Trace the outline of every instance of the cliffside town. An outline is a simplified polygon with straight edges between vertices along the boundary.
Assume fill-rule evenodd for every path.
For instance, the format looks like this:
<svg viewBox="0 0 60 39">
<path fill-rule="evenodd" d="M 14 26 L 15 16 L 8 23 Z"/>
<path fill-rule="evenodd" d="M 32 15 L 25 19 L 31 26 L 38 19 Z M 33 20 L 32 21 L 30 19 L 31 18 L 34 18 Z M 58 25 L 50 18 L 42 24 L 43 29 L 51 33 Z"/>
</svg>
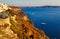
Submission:
<svg viewBox="0 0 60 39">
<path fill-rule="evenodd" d="M 40 30 L 34 26 L 33 22 L 29 19 L 27 15 L 23 12 L 21 8 L 10 6 L 9 6 L 6 4 L 0 4 L 0 39 L 48 39 L 50 38 L 46 35 L 45 34 L 43 30 Z"/>
</svg>

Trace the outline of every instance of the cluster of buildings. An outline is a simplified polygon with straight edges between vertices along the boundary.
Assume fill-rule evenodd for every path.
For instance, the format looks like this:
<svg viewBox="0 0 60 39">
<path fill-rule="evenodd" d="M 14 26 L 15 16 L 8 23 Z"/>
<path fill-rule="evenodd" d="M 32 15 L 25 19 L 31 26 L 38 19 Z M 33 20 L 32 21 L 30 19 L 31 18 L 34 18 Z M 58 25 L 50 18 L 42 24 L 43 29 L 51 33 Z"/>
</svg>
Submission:
<svg viewBox="0 0 60 39">
<path fill-rule="evenodd" d="M 2 12 L 6 10 L 11 9 L 8 5 L 9 4 L 3 3 L 5 4 L 1 3 L 0 4 L 0 12 Z"/>
</svg>

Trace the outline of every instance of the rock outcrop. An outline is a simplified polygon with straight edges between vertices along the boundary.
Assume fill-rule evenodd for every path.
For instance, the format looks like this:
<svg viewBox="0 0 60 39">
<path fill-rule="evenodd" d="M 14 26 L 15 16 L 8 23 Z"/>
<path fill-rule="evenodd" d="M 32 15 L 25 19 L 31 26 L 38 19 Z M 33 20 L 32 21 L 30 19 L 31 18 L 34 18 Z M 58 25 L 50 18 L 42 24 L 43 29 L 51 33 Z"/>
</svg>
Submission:
<svg viewBox="0 0 60 39">
<path fill-rule="evenodd" d="M 1 6 L 0 9 L 1 10 L 0 13 L 0 39 L 48 39 L 50 38 L 46 35 L 45 34 L 42 30 L 40 30 L 35 27 L 34 26 L 33 22 L 30 20 L 29 19 L 27 15 L 23 12 L 21 8 L 10 6 L 11 7 L 7 6 L 6 5 L 6 4 L 4 5 L 7 7 L 3 8 L 1 7 L 5 7 L 1 5 L 0 6 Z M 8 9 L 8 7 L 9 7 L 9 8 Z"/>
</svg>

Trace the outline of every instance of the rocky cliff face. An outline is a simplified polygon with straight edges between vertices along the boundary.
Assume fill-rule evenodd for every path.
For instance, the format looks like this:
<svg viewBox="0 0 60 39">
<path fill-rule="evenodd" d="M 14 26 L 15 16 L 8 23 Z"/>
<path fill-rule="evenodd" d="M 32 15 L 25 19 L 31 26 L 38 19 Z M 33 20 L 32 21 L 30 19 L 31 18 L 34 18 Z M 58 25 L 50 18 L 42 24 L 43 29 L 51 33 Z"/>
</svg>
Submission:
<svg viewBox="0 0 60 39">
<path fill-rule="evenodd" d="M 46 35 L 45 34 L 42 30 L 40 30 L 35 27 L 34 26 L 33 22 L 30 20 L 29 19 L 27 15 L 23 12 L 21 8 L 15 7 L 10 6 L 9 8 L 6 7 L 4 7 L 8 9 L 4 10 L 6 9 L 0 7 L 0 39 L 48 39 L 50 38 Z M 2 7 L 3 7 L 3 6 L 2 5 Z"/>
</svg>

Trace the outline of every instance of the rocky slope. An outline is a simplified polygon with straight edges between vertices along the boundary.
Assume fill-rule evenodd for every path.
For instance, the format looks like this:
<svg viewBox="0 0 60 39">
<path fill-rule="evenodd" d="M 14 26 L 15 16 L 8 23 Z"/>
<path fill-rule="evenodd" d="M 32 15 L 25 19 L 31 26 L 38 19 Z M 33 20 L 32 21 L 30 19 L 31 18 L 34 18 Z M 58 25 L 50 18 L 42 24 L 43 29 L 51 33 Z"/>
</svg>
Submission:
<svg viewBox="0 0 60 39">
<path fill-rule="evenodd" d="M 2 6 L 4 5 L 0 5 L 2 7 L 1 7 L 0 6 L 0 39 L 48 39 L 50 38 L 46 35 L 45 34 L 42 30 L 40 30 L 35 27 L 34 26 L 33 22 L 30 20 L 29 19 L 27 15 L 23 12 L 21 8 L 10 6 L 7 7 L 6 4 L 4 8 L 1 8 L 4 7 Z"/>
</svg>

